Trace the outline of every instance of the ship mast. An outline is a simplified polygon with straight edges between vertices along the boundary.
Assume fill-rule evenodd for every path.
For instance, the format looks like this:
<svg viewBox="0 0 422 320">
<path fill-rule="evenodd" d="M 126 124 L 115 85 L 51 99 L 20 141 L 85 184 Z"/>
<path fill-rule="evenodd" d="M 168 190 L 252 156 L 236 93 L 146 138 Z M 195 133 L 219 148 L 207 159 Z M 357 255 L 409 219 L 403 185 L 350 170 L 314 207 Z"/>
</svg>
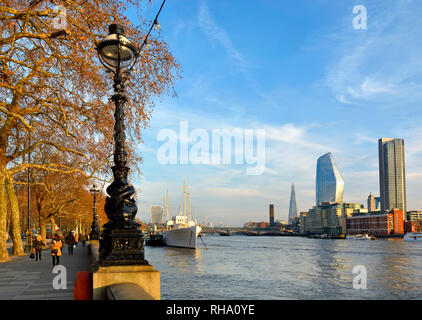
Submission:
<svg viewBox="0 0 422 320">
<path fill-rule="evenodd" d="M 183 214 L 184 212 L 184 217 L 186 217 L 186 183 L 184 180 L 184 209 Z"/>
<path fill-rule="evenodd" d="M 166 221 L 171 220 L 171 216 L 168 204 L 168 190 L 167 190 L 165 198 L 166 215 L 166 220 L 168 220 Z"/>
<path fill-rule="evenodd" d="M 190 194 L 191 193 L 187 192 L 188 208 L 188 221 L 191 221 L 192 220 L 191 211 L 191 207 Z"/>
</svg>

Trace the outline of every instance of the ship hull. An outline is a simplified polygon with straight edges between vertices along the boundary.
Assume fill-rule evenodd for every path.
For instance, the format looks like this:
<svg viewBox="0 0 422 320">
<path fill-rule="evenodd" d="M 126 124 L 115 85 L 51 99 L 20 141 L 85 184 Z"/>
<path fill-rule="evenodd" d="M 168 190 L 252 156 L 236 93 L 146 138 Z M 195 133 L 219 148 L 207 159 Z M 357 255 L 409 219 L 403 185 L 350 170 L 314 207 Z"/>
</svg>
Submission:
<svg viewBox="0 0 422 320">
<path fill-rule="evenodd" d="M 196 249 L 198 235 L 201 231 L 201 227 L 197 226 L 193 226 L 191 227 L 181 228 L 170 230 L 164 232 L 164 243 L 168 246 Z"/>
</svg>

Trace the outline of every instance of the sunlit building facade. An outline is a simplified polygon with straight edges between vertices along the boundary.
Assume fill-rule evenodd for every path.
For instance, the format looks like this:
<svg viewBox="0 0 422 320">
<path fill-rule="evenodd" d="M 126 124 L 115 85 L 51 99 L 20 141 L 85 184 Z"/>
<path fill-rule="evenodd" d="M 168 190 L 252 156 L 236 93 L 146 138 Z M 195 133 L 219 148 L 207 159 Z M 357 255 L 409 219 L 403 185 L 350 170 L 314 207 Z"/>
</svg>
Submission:
<svg viewBox="0 0 422 320">
<path fill-rule="evenodd" d="M 339 203 L 343 202 L 344 185 L 344 181 L 336 165 L 333 157 L 331 153 L 327 153 L 319 158 L 317 161 L 316 186 L 316 204 L 317 206 L 324 202 L 334 202 Z"/>
<path fill-rule="evenodd" d="M 355 203 L 335 203 L 325 202 L 317 206 L 315 206 L 307 212 L 304 222 L 303 232 L 313 234 L 325 234 L 334 236 L 337 235 L 346 235 L 346 219 L 353 216 L 353 213 L 361 209 L 362 205 Z"/>
<path fill-rule="evenodd" d="M 360 234 L 366 234 L 374 236 L 404 235 L 404 230 L 403 211 L 398 209 L 393 210 L 387 211 L 382 213 L 380 212 L 374 212 L 361 215 L 354 215 L 351 217 L 347 217 L 347 234 L 351 235 Z"/>
<path fill-rule="evenodd" d="M 367 205 L 368 211 L 371 212 L 379 211 L 381 210 L 380 205 L 380 197 L 376 197 L 371 194 L 373 193 L 370 193 L 369 197 L 368 195 Z"/>
<path fill-rule="evenodd" d="M 404 139 L 381 138 L 379 141 L 379 169 L 380 187 L 381 207 L 381 211 L 391 210 L 396 208 L 401 210 L 406 214 L 406 194 L 405 171 L 404 146 Z"/>
</svg>

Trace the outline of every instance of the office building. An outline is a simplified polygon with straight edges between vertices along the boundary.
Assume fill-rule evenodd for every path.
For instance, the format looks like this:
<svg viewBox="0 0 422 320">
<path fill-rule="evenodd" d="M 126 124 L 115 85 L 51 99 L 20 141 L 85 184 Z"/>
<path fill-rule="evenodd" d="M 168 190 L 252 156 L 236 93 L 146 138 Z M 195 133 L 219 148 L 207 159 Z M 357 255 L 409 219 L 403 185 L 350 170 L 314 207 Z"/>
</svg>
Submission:
<svg viewBox="0 0 422 320">
<path fill-rule="evenodd" d="M 372 194 L 371 192 L 369 196 L 368 195 L 367 205 L 368 211 L 375 211 L 375 206 L 376 206 L 375 202 L 375 198 Z"/>
<path fill-rule="evenodd" d="M 339 203 L 343 202 L 344 185 L 344 181 L 336 165 L 333 157 L 331 153 L 327 153 L 319 158 L 317 162 L 316 185 L 316 204 L 317 206 L 324 202 L 334 202 Z"/>
<path fill-rule="evenodd" d="M 151 223 L 154 224 L 159 224 L 163 222 L 163 213 L 164 209 L 162 206 L 158 205 L 152 205 L 151 208 Z"/>
<path fill-rule="evenodd" d="M 318 234 L 326 234 L 334 236 L 346 234 L 346 217 L 352 217 L 355 210 L 361 210 L 361 205 L 353 203 L 339 203 L 325 202 L 317 206 L 315 206 L 307 212 L 306 217 L 304 217 L 304 225 L 303 230 L 305 233 Z"/>
<path fill-rule="evenodd" d="M 404 144 L 404 139 L 381 138 L 378 143 L 379 155 L 379 171 L 380 187 L 381 209 L 382 212 L 393 209 L 399 209 L 406 213 L 406 196 L 405 173 Z"/>
<path fill-rule="evenodd" d="M 288 223 L 291 224 L 294 218 L 295 218 L 298 216 L 296 198 L 295 191 L 295 187 L 293 183 L 291 189 L 291 193 L 289 209 Z"/>
<path fill-rule="evenodd" d="M 375 211 L 380 211 L 381 209 L 381 198 L 379 197 L 375 197 Z"/>
<path fill-rule="evenodd" d="M 380 197 L 376 197 L 371 194 L 373 193 L 370 193 L 369 197 L 368 195 L 367 205 L 368 211 L 371 212 L 379 211 L 381 210 L 380 205 Z"/>
<path fill-rule="evenodd" d="M 407 221 L 412 222 L 422 222 L 422 211 L 418 210 L 415 210 L 407 212 Z"/>
</svg>

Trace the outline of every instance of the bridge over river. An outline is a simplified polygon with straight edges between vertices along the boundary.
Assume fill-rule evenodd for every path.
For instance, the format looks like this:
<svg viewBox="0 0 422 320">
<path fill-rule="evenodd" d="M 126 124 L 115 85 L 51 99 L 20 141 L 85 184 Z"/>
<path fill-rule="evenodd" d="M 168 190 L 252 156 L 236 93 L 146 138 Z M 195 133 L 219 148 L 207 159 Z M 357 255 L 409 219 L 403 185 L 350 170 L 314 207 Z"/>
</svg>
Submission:
<svg viewBox="0 0 422 320">
<path fill-rule="evenodd" d="M 221 236 L 244 235 L 251 236 L 297 236 L 301 235 L 292 232 L 286 231 L 282 231 L 278 228 L 250 228 L 230 227 L 226 227 L 210 228 L 204 227 L 201 232 L 203 234 L 218 234 Z"/>
</svg>

